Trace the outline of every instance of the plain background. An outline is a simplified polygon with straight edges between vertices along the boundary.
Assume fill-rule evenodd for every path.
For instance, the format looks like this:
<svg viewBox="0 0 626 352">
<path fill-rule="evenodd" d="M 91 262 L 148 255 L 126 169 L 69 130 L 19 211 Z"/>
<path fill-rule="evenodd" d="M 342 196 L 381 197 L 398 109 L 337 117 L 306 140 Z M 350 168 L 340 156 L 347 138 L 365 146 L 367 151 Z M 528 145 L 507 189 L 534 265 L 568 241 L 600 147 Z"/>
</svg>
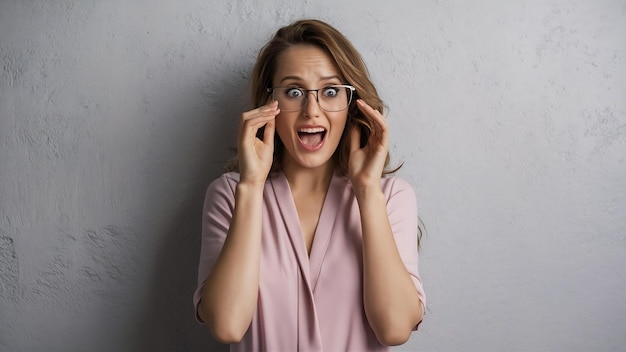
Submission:
<svg viewBox="0 0 626 352">
<path fill-rule="evenodd" d="M 202 200 L 206 187 L 232 155 L 238 116 L 247 108 L 248 80 L 257 52 L 277 28 L 298 19 L 310 16 L 328 21 L 346 34 L 360 51 L 389 110 L 392 163 L 405 162 L 399 174 L 416 188 L 421 216 L 428 228 L 419 265 L 429 300 L 426 320 L 401 351 L 617 351 L 626 348 L 626 1 L 298 1 L 277 0 L 201 1 L 34 1 L 0 0 L 0 351 L 205 351 L 219 348 L 194 320 L 191 298 L 196 282 Z"/>
</svg>

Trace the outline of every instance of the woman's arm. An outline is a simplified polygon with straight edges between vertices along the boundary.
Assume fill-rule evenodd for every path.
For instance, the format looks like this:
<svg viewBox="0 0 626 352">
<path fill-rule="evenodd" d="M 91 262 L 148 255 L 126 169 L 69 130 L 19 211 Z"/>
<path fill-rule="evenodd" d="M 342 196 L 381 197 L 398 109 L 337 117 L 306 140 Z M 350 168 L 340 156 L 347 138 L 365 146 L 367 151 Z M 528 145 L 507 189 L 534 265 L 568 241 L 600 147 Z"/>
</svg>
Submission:
<svg viewBox="0 0 626 352">
<path fill-rule="evenodd" d="M 349 171 L 349 177 L 354 189 L 360 211 L 363 237 L 363 288 L 364 308 L 369 323 L 380 342 L 387 345 L 396 345 L 404 343 L 410 336 L 411 331 L 422 320 L 423 311 L 418 292 L 403 262 L 397 247 L 387 211 L 386 199 L 381 187 L 381 177 L 388 151 L 388 133 L 387 124 L 383 116 L 360 99 L 356 102 L 360 110 L 369 118 L 373 125 L 368 142 L 362 149 L 359 144 L 361 131 L 355 127 L 351 132 L 351 147 Z"/>
<path fill-rule="evenodd" d="M 267 106 L 253 110 L 242 115 L 239 131 L 238 145 L 240 168 L 240 180 L 235 191 L 235 202 L 232 219 L 222 249 L 204 284 L 198 310 L 199 316 L 207 325 L 217 340 L 224 343 L 235 343 L 240 341 L 248 329 L 256 308 L 258 294 L 261 236 L 263 189 L 273 159 L 274 118 L 279 110 L 274 102 Z M 262 126 L 266 126 L 263 141 L 256 137 L 256 131 Z"/>
<path fill-rule="evenodd" d="M 216 339 L 223 343 L 236 343 L 242 339 L 250 324 L 257 302 L 260 254 L 261 230 L 261 219 L 263 188 L 259 187 L 238 184 L 235 194 L 235 207 L 229 231 L 221 251 L 204 285 L 198 311 L 201 319 L 205 322 Z"/>
<path fill-rule="evenodd" d="M 387 212 L 385 197 L 380 187 L 369 190 L 361 190 L 357 196 L 362 221 L 363 241 L 363 259 L 364 305 L 367 318 L 379 341 L 387 345 L 397 345 L 406 342 L 412 330 L 423 319 L 423 310 L 417 289 L 402 260 L 396 244 Z M 417 250 L 416 244 L 413 248 Z"/>
</svg>

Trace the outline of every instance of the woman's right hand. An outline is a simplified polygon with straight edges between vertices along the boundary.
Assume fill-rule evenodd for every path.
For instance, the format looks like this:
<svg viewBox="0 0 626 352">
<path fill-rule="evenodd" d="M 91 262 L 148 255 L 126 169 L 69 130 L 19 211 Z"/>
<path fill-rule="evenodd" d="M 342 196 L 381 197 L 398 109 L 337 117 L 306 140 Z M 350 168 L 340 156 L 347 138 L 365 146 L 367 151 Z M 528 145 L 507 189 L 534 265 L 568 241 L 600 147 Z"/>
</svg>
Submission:
<svg viewBox="0 0 626 352">
<path fill-rule="evenodd" d="M 238 140 L 238 157 L 240 177 L 240 182 L 254 184 L 264 184 L 271 167 L 273 161 L 275 126 L 275 118 L 279 113 L 278 103 L 275 101 L 268 104 L 242 114 L 239 127 Z M 262 140 L 256 136 L 259 129 L 265 126 Z"/>
</svg>

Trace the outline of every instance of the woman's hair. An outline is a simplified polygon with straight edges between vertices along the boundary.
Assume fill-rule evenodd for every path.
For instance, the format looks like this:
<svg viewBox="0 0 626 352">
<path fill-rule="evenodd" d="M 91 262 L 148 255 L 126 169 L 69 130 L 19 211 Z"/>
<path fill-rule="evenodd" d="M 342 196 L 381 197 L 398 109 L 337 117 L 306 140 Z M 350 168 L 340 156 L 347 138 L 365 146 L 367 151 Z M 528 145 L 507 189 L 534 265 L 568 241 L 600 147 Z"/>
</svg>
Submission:
<svg viewBox="0 0 626 352">
<path fill-rule="evenodd" d="M 257 107 L 269 103 L 272 94 L 266 90 L 272 86 L 280 54 L 289 48 L 298 45 L 312 45 L 321 49 L 329 55 L 347 84 L 354 86 L 356 91 L 348 110 L 348 119 L 341 139 L 333 157 L 340 174 L 344 176 L 348 174 L 348 163 L 350 148 L 350 131 L 355 124 L 361 129 L 361 145 L 363 145 L 369 136 L 372 125 L 365 115 L 358 109 L 355 103 L 356 99 L 361 99 L 382 114 L 384 106 L 370 78 L 369 73 L 361 56 L 347 38 L 336 29 L 324 22 L 317 20 L 308 19 L 295 22 L 278 30 L 274 36 L 260 51 L 253 71 L 251 85 L 251 98 L 253 106 Z M 281 169 L 281 162 L 285 148 L 279 138 L 275 138 L 274 158 L 271 171 L 277 171 Z M 238 161 L 236 157 L 226 166 L 227 171 L 238 171 Z M 385 170 L 383 174 L 394 173 L 398 168 L 391 170 L 386 169 L 389 162 L 389 153 L 385 162 Z M 259 129 L 257 136 L 262 139 L 264 129 Z"/>
</svg>

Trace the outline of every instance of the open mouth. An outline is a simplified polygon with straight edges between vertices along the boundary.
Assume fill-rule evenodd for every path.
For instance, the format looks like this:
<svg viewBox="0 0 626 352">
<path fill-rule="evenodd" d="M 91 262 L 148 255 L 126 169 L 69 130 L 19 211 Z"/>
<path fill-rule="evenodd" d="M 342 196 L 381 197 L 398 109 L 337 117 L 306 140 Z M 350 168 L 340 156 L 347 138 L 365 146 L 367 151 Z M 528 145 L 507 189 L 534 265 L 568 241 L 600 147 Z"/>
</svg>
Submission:
<svg viewBox="0 0 626 352">
<path fill-rule="evenodd" d="M 321 127 L 315 127 L 313 128 L 303 128 L 298 131 L 298 136 L 301 143 L 306 147 L 313 148 L 321 146 L 324 140 L 327 131 Z"/>
</svg>

